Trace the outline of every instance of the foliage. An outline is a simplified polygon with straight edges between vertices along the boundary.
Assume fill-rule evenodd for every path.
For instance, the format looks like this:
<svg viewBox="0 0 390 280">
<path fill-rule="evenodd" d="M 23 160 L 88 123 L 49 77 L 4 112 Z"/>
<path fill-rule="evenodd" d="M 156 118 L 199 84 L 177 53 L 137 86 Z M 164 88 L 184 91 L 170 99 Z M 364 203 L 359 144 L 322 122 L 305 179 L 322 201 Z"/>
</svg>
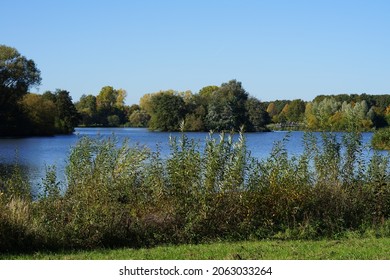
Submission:
<svg viewBox="0 0 390 280">
<path fill-rule="evenodd" d="M 47 99 L 40 95 L 34 94 L 26 94 L 20 102 L 23 111 L 27 118 L 29 125 L 25 125 L 29 130 L 27 134 L 32 135 L 51 135 L 55 134 L 55 117 L 56 107 L 53 101 Z"/>
<path fill-rule="evenodd" d="M 304 117 L 305 108 L 306 106 L 305 102 L 300 99 L 294 99 L 296 100 L 292 100 L 288 105 L 288 109 L 285 113 L 285 115 L 288 121 L 293 122 L 302 122 Z"/>
<path fill-rule="evenodd" d="M 150 113 L 151 117 L 149 124 L 149 128 L 152 130 L 171 131 L 175 131 L 179 130 L 179 126 L 180 122 L 184 119 L 185 113 L 185 104 L 183 98 L 177 95 L 170 92 L 162 92 L 159 94 L 151 96 L 151 109 Z"/>
<path fill-rule="evenodd" d="M 387 109 L 390 99 L 389 95 L 371 95 L 363 94 L 359 95 L 355 94 L 342 94 L 338 95 L 319 95 L 311 102 L 305 102 L 299 99 L 293 100 L 278 100 L 264 103 L 267 107 L 267 111 L 272 119 L 273 125 L 268 126 L 277 129 L 299 129 L 321 131 L 368 131 L 377 128 L 385 127 L 389 125 L 390 115 Z"/>
<path fill-rule="evenodd" d="M 30 186 L 23 176 L 21 170 L 18 165 L 14 165 L 11 172 L 8 176 L 0 178 L 0 252 L 11 251 L 25 250 L 35 245 L 34 242 L 35 240 L 31 209 L 32 207 L 32 203 L 30 191 Z"/>
<path fill-rule="evenodd" d="M 375 149 L 390 150 L 390 128 L 384 128 L 376 131 L 374 133 L 372 140 L 372 144 Z"/>
<path fill-rule="evenodd" d="M 366 131 L 371 129 L 375 123 L 380 123 L 375 109 L 373 107 L 369 108 L 366 100 L 354 103 L 347 103 L 347 100 L 341 103 L 332 97 L 329 97 L 307 104 L 305 112 L 305 121 L 308 128 L 312 130 L 333 131 Z"/>
<path fill-rule="evenodd" d="M 249 127 L 246 128 L 247 131 L 267 131 L 266 126 L 268 124 L 271 122 L 270 116 L 264 107 L 264 104 L 257 99 L 253 97 L 250 97 L 246 102 L 245 106 L 247 111 L 249 121 L 248 124 Z"/>
<path fill-rule="evenodd" d="M 98 120 L 97 111 L 96 97 L 92 95 L 82 95 L 79 101 L 75 103 L 75 106 L 80 116 L 80 124 L 84 126 L 88 126 L 97 124 Z"/>
<path fill-rule="evenodd" d="M 209 106 L 207 118 L 207 126 L 209 130 L 225 131 L 234 130 L 238 130 L 243 125 L 247 127 L 249 122 L 245 105 L 249 95 L 242 86 L 241 83 L 235 80 L 232 80 L 227 83 L 223 83 L 214 93 Z"/>
<path fill-rule="evenodd" d="M 240 82 L 232 80 L 227 83 L 223 83 L 220 87 L 216 86 L 207 86 L 201 89 L 198 94 L 193 94 L 189 91 L 183 92 L 177 92 L 172 90 L 159 92 L 150 94 L 145 94 L 140 100 L 140 109 L 150 115 L 150 120 L 148 124 L 149 129 L 154 130 L 178 130 L 181 122 L 184 121 L 184 131 L 238 131 L 242 125 L 248 131 L 267 131 L 266 125 L 270 122 L 270 120 L 264 106 L 260 101 L 253 97 L 249 97 L 249 95 L 243 88 Z"/>
<path fill-rule="evenodd" d="M 69 92 L 65 90 L 58 89 L 54 92 L 47 91 L 43 94 L 43 98 L 53 102 L 55 106 L 54 115 L 54 126 L 56 134 L 69 134 L 73 132 L 79 121 L 79 116 L 76 108 L 72 101 L 72 99 Z"/>
<path fill-rule="evenodd" d="M 0 200 L 0 242 L 7 251 L 34 249 L 87 248 L 122 246 L 139 247 L 170 243 L 193 243 L 223 239 L 236 240 L 252 238 L 313 239 L 325 237 L 337 238 L 349 232 L 374 232 L 376 236 L 389 236 L 390 198 L 390 157 L 375 153 L 368 159 L 363 156 L 365 152 L 359 133 L 350 133 L 341 138 L 331 133 L 323 133 L 321 138 L 309 133 L 303 137 L 304 152 L 299 156 L 290 156 L 285 147 L 288 137 L 275 145 L 269 157 L 260 161 L 250 156 L 246 148 L 244 133 L 229 136 L 222 133 L 219 138 L 211 133 L 202 145 L 190 139 L 184 134 L 179 138 L 170 138 L 171 153 L 167 156 L 161 156 L 158 148 L 154 153 L 140 146 L 132 146 L 127 142 L 120 144 L 114 139 L 101 139 L 81 138 L 70 154 L 68 160 L 66 184 L 57 180 L 55 169 L 49 167 L 42 183 L 42 196 L 32 202 L 27 185 L 16 170 L 13 177 L 2 181 Z"/>
<path fill-rule="evenodd" d="M 37 86 L 41 83 L 40 72 L 36 66 L 34 61 L 30 60 L 23 56 L 14 48 L 3 45 L 0 45 L 0 136 L 8 136 L 23 135 L 27 133 L 23 130 L 27 127 L 24 124 L 25 120 L 20 107 L 19 102 L 23 96 L 27 94 L 28 90 L 33 86 Z"/>
<path fill-rule="evenodd" d="M 150 119 L 150 115 L 148 114 L 143 110 L 139 110 L 141 109 L 137 110 L 134 110 L 129 116 L 129 125 L 132 127 L 147 127 Z"/>
<path fill-rule="evenodd" d="M 128 122 L 130 107 L 126 106 L 124 102 L 127 95 L 126 91 L 122 89 L 115 89 L 111 86 L 104 86 L 96 97 L 92 95 L 82 95 L 79 101 L 74 104 L 81 117 L 80 124 L 84 126 L 112 126 L 116 127 L 124 124 Z"/>
</svg>

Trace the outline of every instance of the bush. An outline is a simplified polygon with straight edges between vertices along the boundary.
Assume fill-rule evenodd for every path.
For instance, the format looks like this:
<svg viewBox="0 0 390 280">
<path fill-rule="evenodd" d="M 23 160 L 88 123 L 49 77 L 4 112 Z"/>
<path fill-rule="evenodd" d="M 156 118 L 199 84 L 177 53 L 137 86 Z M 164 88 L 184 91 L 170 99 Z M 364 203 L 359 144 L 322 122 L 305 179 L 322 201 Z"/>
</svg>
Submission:
<svg viewBox="0 0 390 280">
<path fill-rule="evenodd" d="M 375 149 L 386 150 L 390 150 L 390 128 L 384 128 L 375 131 L 372 140 L 372 145 Z"/>
<path fill-rule="evenodd" d="M 82 248 L 111 247 L 120 246 L 142 247 L 170 243 L 194 243 L 223 239 L 271 238 L 294 239 L 344 236 L 347 232 L 374 232 L 381 235 L 389 235 L 390 199 L 390 185 L 389 158 L 376 153 L 368 159 L 363 158 L 364 149 L 360 134 L 348 133 L 341 140 L 334 134 L 324 133 L 320 139 L 309 133 L 303 137 L 304 151 L 300 156 L 290 156 L 285 147 L 289 137 L 275 144 L 269 158 L 260 161 L 250 156 L 246 148 L 245 138 L 242 132 L 234 142 L 233 136 L 221 133 L 219 139 L 210 133 L 203 148 L 184 134 L 179 138 L 170 138 L 171 153 L 163 159 L 158 148 L 154 153 L 141 146 L 130 146 L 127 141 L 120 143 L 115 139 L 98 139 L 82 138 L 72 150 L 68 159 L 66 187 L 56 179 L 55 167 L 48 167 L 42 184 L 43 188 L 42 194 L 36 201 L 32 200 L 25 183 L 17 173 L 5 183 L 0 196 L 0 245 L 7 250 Z"/>
</svg>

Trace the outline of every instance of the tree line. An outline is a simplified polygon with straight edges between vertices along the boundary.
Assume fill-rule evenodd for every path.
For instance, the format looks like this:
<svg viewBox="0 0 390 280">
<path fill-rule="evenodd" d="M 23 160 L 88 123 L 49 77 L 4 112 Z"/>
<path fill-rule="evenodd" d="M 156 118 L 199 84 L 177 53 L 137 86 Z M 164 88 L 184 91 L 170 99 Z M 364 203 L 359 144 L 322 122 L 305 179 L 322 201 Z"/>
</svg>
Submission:
<svg viewBox="0 0 390 280">
<path fill-rule="evenodd" d="M 267 131 L 274 129 L 296 129 L 330 131 L 347 131 L 356 130 L 363 131 L 390 126 L 390 95 L 347 94 L 331 95 L 319 95 L 309 102 L 300 99 L 263 102 L 248 93 L 239 81 L 232 80 L 217 86 L 213 85 L 205 86 L 197 93 L 168 90 L 146 94 L 140 98 L 139 104 L 125 105 L 127 93 L 122 89 L 116 89 L 111 86 L 104 86 L 96 96 L 92 94 L 81 96 L 80 100 L 74 103 L 68 91 L 61 89 L 46 92 L 40 95 L 28 92 L 33 87 L 39 86 L 41 81 L 40 72 L 33 61 L 24 57 L 15 48 L 0 45 L 0 136 L 54 135 L 72 133 L 75 126 L 130 127 L 147 127 L 151 130 L 162 131 L 175 131 L 179 130 L 192 131 L 237 131 L 243 127 L 245 131 Z"/>
<path fill-rule="evenodd" d="M 0 45 L 0 136 L 18 136 L 41 135 L 67 134 L 73 132 L 75 126 L 77 126 L 79 121 L 79 115 L 73 103 L 69 91 L 57 89 L 55 92 L 48 91 L 41 95 L 29 93 L 29 89 L 35 86 L 39 86 L 41 82 L 40 71 L 36 66 L 35 62 L 23 56 L 14 48 L 3 45 Z"/>
<path fill-rule="evenodd" d="M 111 87 L 103 87 L 98 96 L 84 95 L 75 105 L 82 117 L 82 125 L 89 126 L 99 125 L 104 126 L 116 126 L 147 127 L 152 130 L 167 131 L 183 130 L 188 131 L 224 131 L 239 130 L 241 126 L 247 131 L 269 131 L 269 129 L 300 129 L 316 131 L 366 131 L 390 126 L 390 95 L 347 94 L 331 95 L 319 95 L 312 101 L 304 101 L 300 99 L 290 100 L 277 100 L 269 102 L 262 102 L 246 92 L 241 83 L 236 80 L 232 80 L 219 86 L 205 86 L 199 92 L 194 94 L 190 91 L 182 92 L 170 90 L 147 94 L 141 97 L 139 104 L 127 106 L 123 103 L 123 90 L 116 90 Z M 108 99 L 112 101 L 103 104 L 111 104 L 107 107 L 102 106 L 102 100 Z M 112 97 L 107 97 L 109 92 Z"/>
<path fill-rule="evenodd" d="M 118 126 L 147 127 L 152 130 L 167 131 L 175 131 L 181 129 L 188 131 L 208 131 L 239 130 L 242 125 L 246 131 L 263 131 L 267 130 L 266 126 L 270 120 L 264 104 L 257 99 L 249 95 L 238 81 L 232 80 L 219 86 L 207 86 L 203 88 L 196 95 L 189 91 L 179 92 L 172 90 L 161 91 L 145 95 L 141 97 L 139 105 L 126 106 L 124 102 L 125 90 L 116 90 L 111 87 L 104 87 L 96 97 L 92 95 L 83 95 L 75 105 L 81 116 L 81 124 L 85 126 Z"/>
<path fill-rule="evenodd" d="M 332 131 L 364 131 L 386 127 L 390 125 L 390 95 L 369 95 L 364 93 L 360 94 L 319 95 L 310 102 L 306 102 L 299 99 L 290 101 L 288 100 L 279 100 L 267 103 L 267 111 L 271 118 L 273 123 L 278 124 L 282 127 L 297 124 L 307 130 Z"/>
</svg>

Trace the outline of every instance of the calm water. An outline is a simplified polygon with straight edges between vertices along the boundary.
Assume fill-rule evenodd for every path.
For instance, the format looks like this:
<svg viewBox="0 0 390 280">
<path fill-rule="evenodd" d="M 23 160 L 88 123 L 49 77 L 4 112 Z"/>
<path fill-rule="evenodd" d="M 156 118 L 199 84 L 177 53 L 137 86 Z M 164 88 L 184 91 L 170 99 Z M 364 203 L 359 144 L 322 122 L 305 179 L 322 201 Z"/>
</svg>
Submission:
<svg viewBox="0 0 390 280">
<path fill-rule="evenodd" d="M 45 173 L 45 167 L 51 165 L 56 165 L 59 178 L 64 180 L 64 172 L 66 164 L 66 160 L 70 152 L 71 147 L 75 145 L 80 137 L 84 136 L 95 137 L 111 137 L 115 135 L 119 141 L 129 138 L 131 144 L 139 143 L 155 150 L 158 143 L 161 147 L 162 155 L 167 155 L 169 152 L 169 136 L 180 136 L 180 133 L 164 132 L 151 132 L 143 128 L 77 128 L 74 134 L 65 136 L 45 137 L 36 137 L 16 139 L 0 139 L 0 169 L 12 165 L 16 160 L 34 186 L 38 186 Z M 274 143 L 281 140 L 286 136 L 287 132 L 272 132 L 268 133 L 250 133 L 246 134 L 247 144 L 252 156 L 259 158 L 264 158 L 269 156 Z M 303 150 L 302 142 L 303 132 L 291 132 L 289 140 L 286 147 L 290 154 L 300 154 Z M 205 140 L 208 136 L 208 133 L 200 132 L 195 132 L 191 133 L 187 133 L 188 137 L 199 141 L 201 147 Z M 363 133 L 363 142 L 369 143 L 373 133 Z"/>
</svg>

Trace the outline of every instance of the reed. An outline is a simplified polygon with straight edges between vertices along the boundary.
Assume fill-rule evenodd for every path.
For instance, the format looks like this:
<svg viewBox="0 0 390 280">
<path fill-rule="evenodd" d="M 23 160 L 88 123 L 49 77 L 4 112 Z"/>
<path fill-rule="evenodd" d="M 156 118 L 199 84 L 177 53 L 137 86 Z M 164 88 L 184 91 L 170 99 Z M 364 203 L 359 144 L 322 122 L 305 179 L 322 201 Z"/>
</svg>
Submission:
<svg viewBox="0 0 390 280">
<path fill-rule="evenodd" d="M 114 138 L 104 139 L 82 138 L 73 148 L 68 159 L 65 182 L 59 182 L 56 177 L 55 167 L 48 167 L 42 183 L 42 195 L 33 201 L 17 167 L 9 180 L 2 179 L 0 198 L 0 250 L 10 252 L 21 250 L 33 250 L 86 249 L 106 247 L 149 247 L 163 244 L 196 243 L 219 240 L 276 239 L 317 239 L 325 237 L 338 238 L 348 232 L 372 232 L 376 236 L 390 236 L 390 178 L 389 157 L 375 152 L 369 159 L 363 155 L 369 147 L 364 147 L 359 133 L 348 133 L 341 140 L 331 133 L 324 133 L 320 139 L 309 133 L 303 137 L 304 152 L 298 156 L 291 156 L 285 148 L 289 137 L 275 144 L 268 159 L 260 160 L 252 157 L 246 147 L 245 135 L 241 130 L 236 141 L 232 134 L 208 135 L 203 148 L 195 141 L 189 139 L 184 133 L 178 138 L 170 138 L 170 155 L 162 157 L 158 148 L 153 152 L 142 146 L 132 145 L 127 141 L 120 143 Z"/>
</svg>

